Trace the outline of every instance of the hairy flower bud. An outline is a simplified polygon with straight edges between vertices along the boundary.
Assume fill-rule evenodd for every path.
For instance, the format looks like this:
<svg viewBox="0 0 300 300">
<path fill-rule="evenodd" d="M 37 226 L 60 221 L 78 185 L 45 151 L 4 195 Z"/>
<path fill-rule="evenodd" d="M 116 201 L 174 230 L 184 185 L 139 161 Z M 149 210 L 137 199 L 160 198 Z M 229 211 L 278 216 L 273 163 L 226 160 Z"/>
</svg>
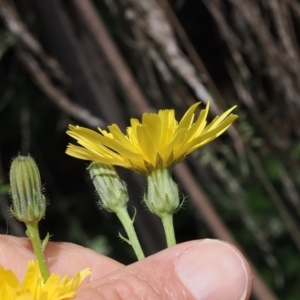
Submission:
<svg viewBox="0 0 300 300">
<path fill-rule="evenodd" d="M 12 161 L 10 172 L 10 178 L 12 202 L 12 207 L 11 209 L 12 213 L 18 220 L 27 224 L 30 223 L 36 223 L 44 217 L 45 213 L 46 205 L 46 201 L 45 197 L 42 193 L 42 188 L 40 176 L 38 168 L 33 158 L 29 156 L 19 156 Z"/>
<path fill-rule="evenodd" d="M 178 210 L 180 204 L 178 188 L 177 184 L 173 180 L 169 171 L 166 167 L 165 169 L 159 169 L 152 172 L 151 174 L 147 175 L 147 180 L 148 184 L 147 193 L 144 197 L 144 201 L 151 212 L 161 217 L 165 215 L 171 215 Z"/>
<path fill-rule="evenodd" d="M 108 211 L 116 213 L 122 208 L 126 207 L 129 198 L 127 190 L 126 183 L 120 179 L 115 169 L 112 165 L 105 164 L 97 162 L 93 162 L 89 168 L 91 178 L 98 194 L 100 198 L 100 205 Z"/>
</svg>

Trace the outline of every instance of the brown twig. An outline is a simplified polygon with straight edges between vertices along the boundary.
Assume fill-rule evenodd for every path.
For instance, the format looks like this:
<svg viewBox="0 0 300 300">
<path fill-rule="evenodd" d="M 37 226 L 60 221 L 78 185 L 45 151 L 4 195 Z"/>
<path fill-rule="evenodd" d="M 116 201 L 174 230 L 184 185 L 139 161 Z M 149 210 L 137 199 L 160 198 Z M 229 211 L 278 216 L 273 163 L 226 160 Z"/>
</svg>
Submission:
<svg viewBox="0 0 300 300">
<path fill-rule="evenodd" d="M 140 111 L 147 112 L 152 111 L 145 98 L 142 92 L 137 84 L 135 84 L 135 80 L 132 73 L 123 59 L 122 56 L 112 40 L 100 18 L 96 13 L 94 8 L 92 4 L 89 0 L 84 1 L 78 0 L 73 1 L 77 8 L 81 13 L 82 18 L 85 20 L 84 24 L 86 28 L 89 33 L 95 40 L 97 47 L 99 47 L 106 57 L 107 60 L 115 72 L 115 75 L 119 82 L 124 92 L 129 98 L 132 102 L 135 108 Z"/>
<path fill-rule="evenodd" d="M 21 48 L 18 48 L 17 53 L 18 56 L 27 70 L 28 70 L 38 85 L 47 96 L 60 108 L 66 113 L 92 127 L 103 127 L 105 124 L 105 122 L 98 118 L 94 116 L 87 110 L 71 102 L 66 95 L 53 85 L 51 81 L 48 76 L 40 66 L 35 58 L 31 55 Z"/>
<path fill-rule="evenodd" d="M 137 13 L 135 20 L 135 26 L 140 26 L 142 32 L 144 32 L 148 39 L 151 39 L 155 46 L 160 49 L 160 53 L 164 58 L 168 64 L 186 83 L 194 92 L 196 98 L 206 103 L 210 99 L 212 98 L 203 83 L 196 69 L 189 59 L 181 50 L 176 40 L 174 32 L 166 17 L 165 11 L 159 3 L 153 0 L 147 1 L 130 0 L 129 2 Z M 212 110 L 215 110 L 215 102 L 211 101 Z"/>
<path fill-rule="evenodd" d="M 47 68 L 51 75 L 58 79 L 63 83 L 67 83 L 68 79 L 61 69 L 60 65 L 58 64 L 56 60 L 47 55 L 40 44 L 28 30 L 26 26 L 22 21 L 18 14 L 17 10 L 9 3 L 5 0 L 0 0 L 0 14 L 6 25 L 9 31 L 29 50 L 36 56 L 40 59 Z"/>
<path fill-rule="evenodd" d="M 45 68 L 46 67 L 50 74 L 64 83 L 68 82 L 67 78 L 56 61 L 45 53 L 39 42 L 35 39 L 27 29 L 26 25 L 22 21 L 14 7 L 5 0 L 0 0 L 0 13 L 8 29 L 13 34 L 14 34 L 22 44 L 15 47 L 18 55 L 27 69 L 32 75 L 38 85 L 55 104 L 68 114 L 93 127 L 102 126 L 105 124 L 102 120 L 93 116 L 90 112 L 79 106 L 71 102 L 66 95 L 53 85 L 49 76 L 40 64 L 41 62 Z"/>
<path fill-rule="evenodd" d="M 290 69 L 299 77 L 300 64 L 299 57 L 293 46 L 292 36 L 289 34 L 289 30 L 288 21 L 284 17 L 283 13 L 284 9 L 281 7 L 287 4 L 283 2 L 281 5 L 277 0 L 270 0 L 265 2 L 269 7 L 271 11 L 274 21 L 279 37 L 279 41 L 283 49 L 280 53 L 286 58 L 282 58 L 288 63 Z"/>
<path fill-rule="evenodd" d="M 207 85 L 214 95 L 214 100 L 215 100 L 212 107 L 212 112 L 217 115 L 221 114 L 222 110 L 217 103 L 217 101 L 220 103 L 223 109 L 227 107 L 224 100 L 204 64 L 195 49 L 178 19 L 167 0 L 163 0 L 161 4 L 165 10 L 167 15 L 168 16 L 173 27 L 181 42 L 181 44 L 184 48 L 189 56 L 191 60 L 197 69 L 202 79 Z M 240 166 L 243 173 L 248 173 L 248 168 L 245 157 L 245 151 L 242 139 L 237 129 L 233 126 L 229 129 L 229 133 L 235 145 L 236 150 L 239 156 Z M 245 76 L 248 76 L 247 70 L 245 64 L 242 64 L 242 58 L 237 54 L 237 60 L 244 69 Z"/>
</svg>

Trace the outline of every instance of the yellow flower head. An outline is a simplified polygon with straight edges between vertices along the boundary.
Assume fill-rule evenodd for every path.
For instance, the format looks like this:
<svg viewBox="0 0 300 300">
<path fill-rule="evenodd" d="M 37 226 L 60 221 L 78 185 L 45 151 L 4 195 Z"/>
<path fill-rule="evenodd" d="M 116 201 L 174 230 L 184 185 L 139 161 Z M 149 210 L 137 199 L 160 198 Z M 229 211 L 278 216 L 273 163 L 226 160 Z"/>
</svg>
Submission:
<svg viewBox="0 0 300 300">
<path fill-rule="evenodd" d="M 115 124 L 108 126 L 109 132 L 99 128 L 100 134 L 86 128 L 70 125 L 67 134 L 76 139 L 83 148 L 69 143 L 66 153 L 77 158 L 121 166 L 143 174 L 148 174 L 157 169 L 162 169 L 170 167 L 184 160 L 187 155 L 221 135 L 233 122 L 238 116 L 230 113 L 236 107 L 233 107 L 214 119 L 212 122 L 207 125 L 207 117 L 209 109 L 209 103 L 200 113 L 197 120 L 194 121 L 195 114 L 194 113 L 197 107 L 200 103 L 196 103 L 189 108 L 179 123 L 175 118 L 175 114 L 174 110 L 160 110 L 158 114 L 152 113 L 143 113 L 141 124 L 137 119 L 131 119 L 131 126 L 127 128 L 127 135 L 123 134 L 119 127 Z"/>
<path fill-rule="evenodd" d="M 47 281 L 44 283 L 39 267 L 38 263 L 32 260 L 28 262 L 28 268 L 23 281 L 21 285 L 14 273 L 10 270 L 6 270 L 2 267 L 0 267 L 0 300 L 56 300 L 71 299 L 75 294 L 78 287 L 85 277 L 86 277 L 91 273 L 90 269 L 85 269 L 79 272 L 77 272 L 73 279 L 69 279 L 67 275 L 62 279 L 56 274 L 51 274 Z"/>
</svg>

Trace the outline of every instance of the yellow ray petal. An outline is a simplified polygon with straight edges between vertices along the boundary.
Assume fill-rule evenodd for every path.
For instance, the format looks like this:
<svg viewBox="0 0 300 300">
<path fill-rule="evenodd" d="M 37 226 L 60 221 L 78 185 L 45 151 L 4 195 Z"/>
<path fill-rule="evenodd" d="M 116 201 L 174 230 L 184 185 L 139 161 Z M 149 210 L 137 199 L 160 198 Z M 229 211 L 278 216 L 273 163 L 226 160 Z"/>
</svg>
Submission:
<svg viewBox="0 0 300 300">
<path fill-rule="evenodd" d="M 126 134 L 122 133 L 119 127 L 115 124 L 108 126 L 108 131 L 99 128 L 100 133 L 96 133 L 88 129 L 77 127 L 71 125 L 67 133 L 77 140 L 78 144 L 83 147 L 70 144 L 67 149 L 66 153 L 81 159 L 94 160 L 120 166 L 131 169 L 143 174 L 151 172 L 156 168 L 169 167 L 183 160 L 188 154 L 216 138 L 226 130 L 238 116 L 232 114 L 233 107 L 214 119 L 214 120 L 207 125 L 207 119 L 209 108 L 209 103 L 200 113 L 196 121 L 194 121 L 195 111 L 199 103 L 196 103 L 189 108 L 178 124 L 176 119 L 174 110 L 161 110 L 156 114 L 144 114 L 141 122 L 133 117 L 130 121 L 131 126 L 126 129 Z"/>
</svg>

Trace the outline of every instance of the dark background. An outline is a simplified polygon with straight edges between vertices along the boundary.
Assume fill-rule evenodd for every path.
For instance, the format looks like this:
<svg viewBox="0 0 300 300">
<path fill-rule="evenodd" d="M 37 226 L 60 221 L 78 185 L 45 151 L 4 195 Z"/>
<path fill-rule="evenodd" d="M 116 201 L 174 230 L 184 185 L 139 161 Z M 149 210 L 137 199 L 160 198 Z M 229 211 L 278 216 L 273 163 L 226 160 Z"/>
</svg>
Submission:
<svg viewBox="0 0 300 300">
<path fill-rule="evenodd" d="M 253 299 L 299 299 L 300 239 L 299 221 L 300 211 L 299 139 L 300 131 L 300 75 L 299 38 L 300 4 L 295 0 L 280 1 L 238 0 L 141 1 L 137 0 L 73 1 L 52 0 L 16 1 L 0 0 L 1 25 L 0 32 L 0 233 L 24 236 L 24 227 L 9 215 L 8 175 L 11 159 L 19 154 L 33 156 L 38 164 L 49 203 L 45 218 L 41 223 L 41 237 L 50 232 L 52 241 L 69 241 L 86 246 L 126 263 L 134 262 L 135 258 L 129 246 L 118 238 L 118 231 L 124 234 L 116 216 L 98 208 L 97 199 L 86 169 L 88 163 L 65 155 L 66 145 L 72 140 L 65 134 L 68 124 L 80 125 L 94 129 L 116 123 L 125 130 L 131 116 L 140 118 L 143 112 L 173 107 L 179 119 L 196 100 L 206 103 L 209 97 L 212 105 L 210 119 L 236 104 L 239 118 L 228 132 L 210 144 L 190 155 L 186 162 L 175 168 L 174 177 L 181 187 L 182 197 L 187 196 L 186 204 L 175 216 L 175 227 L 178 242 L 202 238 L 218 238 L 237 243 L 259 273 L 253 277 L 256 283 L 262 278 L 265 285 L 261 291 L 255 283 Z M 165 243 L 159 220 L 153 216 L 140 204 L 145 186 L 143 178 L 126 170 L 119 169 L 121 177 L 127 182 L 131 198 L 130 211 L 133 216 L 133 205 L 138 211 L 135 226 L 147 255 L 164 248 Z"/>
</svg>

